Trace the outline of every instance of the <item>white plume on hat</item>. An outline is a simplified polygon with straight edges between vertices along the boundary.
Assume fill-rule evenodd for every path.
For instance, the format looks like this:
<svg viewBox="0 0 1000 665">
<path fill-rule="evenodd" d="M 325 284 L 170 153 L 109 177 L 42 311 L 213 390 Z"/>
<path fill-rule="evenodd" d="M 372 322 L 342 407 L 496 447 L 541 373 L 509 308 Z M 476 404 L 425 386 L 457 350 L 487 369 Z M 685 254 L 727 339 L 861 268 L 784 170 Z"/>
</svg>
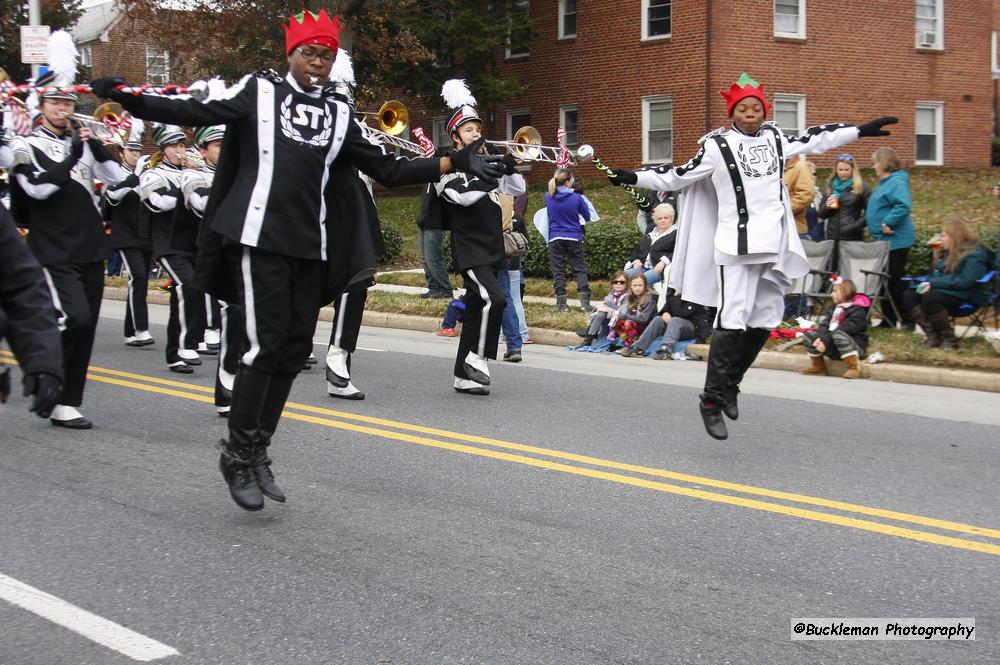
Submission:
<svg viewBox="0 0 1000 665">
<path fill-rule="evenodd" d="M 334 82 L 345 83 L 351 86 L 356 85 L 354 70 L 352 61 L 350 55 L 344 50 L 338 48 L 336 60 L 332 66 L 330 72 L 329 79 Z"/>
<path fill-rule="evenodd" d="M 60 87 L 72 85 L 75 80 L 79 55 L 71 35 L 64 30 L 57 30 L 50 35 L 47 46 L 47 55 L 48 65 L 55 75 L 55 85 Z"/>
<path fill-rule="evenodd" d="M 128 140 L 127 142 L 141 144 L 142 142 L 142 138 L 145 128 L 144 122 L 140 119 L 132 116 Z"/>
<path fill-rule="evenodd" d="M 471 91 L 465 83 L 465 79 L 452 79 L 445 82 L 443 85 L 441 94 L 448 107 L 453 109 L 465 106 L 475 106 L 477 102 Z"/>
</svg>

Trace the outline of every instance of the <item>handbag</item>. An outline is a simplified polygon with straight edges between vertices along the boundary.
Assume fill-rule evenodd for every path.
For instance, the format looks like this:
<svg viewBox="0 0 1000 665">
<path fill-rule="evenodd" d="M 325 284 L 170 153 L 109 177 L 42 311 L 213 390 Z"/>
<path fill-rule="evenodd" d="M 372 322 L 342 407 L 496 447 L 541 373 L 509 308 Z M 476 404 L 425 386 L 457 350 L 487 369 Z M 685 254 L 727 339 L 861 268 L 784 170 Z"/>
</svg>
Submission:
<svg viewBox="0 0 1000 665">
<path fill-rule="evenodd" d="M 525 234 L 517 231 L 508 230 L 503 232 L 504 253 L 507 258 L 512 258 L 524 255 L 528 249 L 528 240 Z"/>
</svg>

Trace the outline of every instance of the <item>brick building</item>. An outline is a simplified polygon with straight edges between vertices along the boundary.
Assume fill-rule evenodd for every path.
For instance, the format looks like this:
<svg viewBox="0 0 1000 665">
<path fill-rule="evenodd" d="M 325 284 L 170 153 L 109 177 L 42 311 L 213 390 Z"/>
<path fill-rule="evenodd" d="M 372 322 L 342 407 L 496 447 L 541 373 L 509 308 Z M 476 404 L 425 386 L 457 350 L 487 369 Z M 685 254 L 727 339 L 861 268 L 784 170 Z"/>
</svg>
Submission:
<svg viewBox="0 0 1000 665">
<path fill-rule="evenodd" d="M 745 70 L 762 83 L 775 107 L 773 118 L 790 133 L 827 121 L 861 122 L 885 114 L 901 118 L 890 138 L 854 149 L 865 166 L 869 151 L 881 143 L 897 149 L 906 165 L 989 166 L 995 96 L 995 29 L 1000 13 L 992 0 L 916 0 L 912 3 L 820 2 L 816 0 L 748 0 L 738 3 L 703 0 L 634 0 L 613 5 L 569 0 L 523 0 L 537 31 L 525 53 L 504 53 L 503 74 L 516 75 L 531 86 L 528 95 L 491 109 L 482 109 L 490 138 L 510 137 L 522 123 L 538 128 L 547 144 L 553 144 L 559 125 L 569 130 L 571 142 L 590 143 L 608 164 L 629 168 L 672 160 L 684 162 L 695 152 L 697 138 L 726 122 L 724 104 L 718 93 Z M 403 100 L 412 106 L 412 125 L 434 128 L 435 140 L 443 142 L 444 109 L 428 110 L 413 100 Z M 549 177 L 550 169 L 535 168 L 529 177 L 534 182 Z M 831 157 L 818 157 L 816 161 L 828 166 Z"/>
</svg>

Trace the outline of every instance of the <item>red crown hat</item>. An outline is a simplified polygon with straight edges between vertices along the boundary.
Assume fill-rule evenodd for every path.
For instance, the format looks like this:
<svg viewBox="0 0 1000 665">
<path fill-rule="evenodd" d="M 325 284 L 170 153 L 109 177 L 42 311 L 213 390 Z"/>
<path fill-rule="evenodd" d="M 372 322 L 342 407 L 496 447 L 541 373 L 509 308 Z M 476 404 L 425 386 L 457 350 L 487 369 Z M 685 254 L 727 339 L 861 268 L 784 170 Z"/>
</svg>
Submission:
<svg viewBox="0 0 1000 665">
<path fill-rule="evenodd" d="M 326 46 L 336 53 L 339 41 L 339 33 L 341 28 L 339 15 L 331 20 L 325 9 L 316 14 L 305 10 L 290 17 L 288 24 L 284 25 L 286 38 L 286 55 L 290 55 L 295 48 L 302 45 L 311 44 Z"/>
<path fill-rule="evenodd" d="M 764 95 L 764 86 L 754 80 L 744 71 L 737 81 L 731 85 L 728 92 L 724 90 L 719 93 L 726 101 L 726 106 L 727 116 L 731 115 L 734 107 L 741 101 L 747 98 L 752 97 L 757 98 L 762 104 L 766 115 L 770 111 L 771 107 Z"/>
</svg>

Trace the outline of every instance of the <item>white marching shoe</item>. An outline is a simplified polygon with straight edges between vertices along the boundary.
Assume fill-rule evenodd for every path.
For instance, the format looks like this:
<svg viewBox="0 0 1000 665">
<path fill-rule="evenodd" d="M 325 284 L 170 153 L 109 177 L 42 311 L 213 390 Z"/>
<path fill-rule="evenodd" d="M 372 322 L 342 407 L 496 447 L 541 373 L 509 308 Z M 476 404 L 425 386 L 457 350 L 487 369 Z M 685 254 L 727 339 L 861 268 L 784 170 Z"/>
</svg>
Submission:
<svg viewBox="0 0 1000 665">
<path fill-rule="evenodd" d="M 232 393 L 235 379 L 235 375 L 226 371 L 220 366 L 217 372 L 216 377 L 215 396 L 214 400 L 218 415 L 222 417 L 227 417 L 231 409 Z"/>
<path fill-rule="evenodd" d="M 338 388 L 346 388 L 350 383 L 350 372 L 349 367 L 350 357 L 350 353 L 339 347 L 332 345 L 328 348 L 326 360 L 326 376 L 328 383 Z"/>
<path fill-rule="evenodd" d="M 328 394 L 333 397 L 337 397 L 342 399 L 355 400 L 361 400 L 365 399 L 365 394 L 357 388 L 349 381 L 345 387 L 339 387 L 328 381 L 327 386 Z"/>
<path fill-rule="evenodd" d="M 456 392 L 475 395 L 489 395 L 490 393 L 489 389 L 482 384 L 472 380 L 455 377 L 454 380 L 454 388 Z"/>
<path fill-rule="evenodd" d="M 76 407 L 63 405 L 57 405 L 52 411 L 50 415 L 50 421 L 52 425 L 72 429 L 90 429 L 93 425 L 91 421 L 83 416 Z"/>
<path fill-rule="evenodd" d="M 148 330 L 137 330 L 133 336 L 127 337 L 125 339 L 125 344 L 129 346 L 140 347 L 154 344 L 155 341 Z"/>
<path fill-rule="evenodd" d="M 204 335 L 204 342 L 209 348 L 216 349 L 221 345 L 221 338 L 220 331 L 216 329 L 206 329 Z"/>
<path fill-rule="evenodd" d="M 484 385 L 489 385 L 491 381 L 486 359 L 471 351 L 467 355 L 464 361 L 464 369 L 469 378 L 475 382 Z"/>
</svg>

